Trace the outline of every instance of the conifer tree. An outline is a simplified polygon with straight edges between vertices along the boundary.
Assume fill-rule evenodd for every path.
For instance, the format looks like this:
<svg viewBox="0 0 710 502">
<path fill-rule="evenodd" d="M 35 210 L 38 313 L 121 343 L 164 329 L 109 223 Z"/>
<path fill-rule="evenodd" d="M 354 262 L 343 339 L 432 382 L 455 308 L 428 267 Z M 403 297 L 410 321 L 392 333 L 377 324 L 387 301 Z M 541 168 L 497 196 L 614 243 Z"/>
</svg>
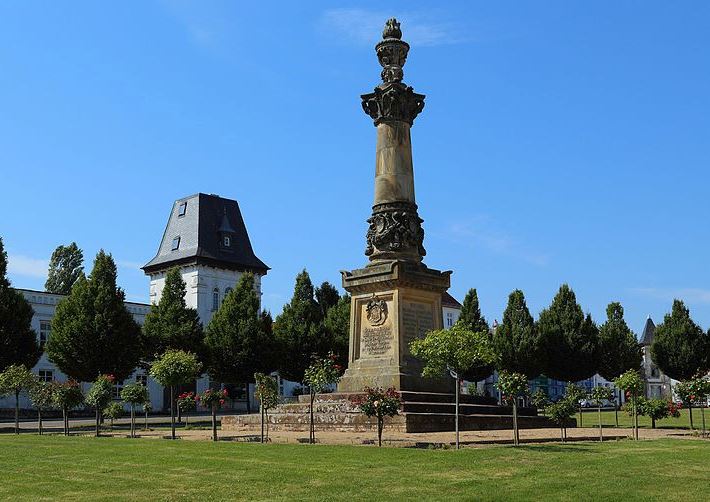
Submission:
<svg viewBox="0 0 710 502">
<path fill-rule="evenodd" d="M 117 284 L 117 269 L 112 256 L 101 250 L 95 258 L 92 270 L 88 278 L 80 277 L 68 297 L 58 304 L 52 324 L 52 334 L 46 345 L 47 354 L 63 373 L 77 380 L 87 382 L 93 381 L 101 374 L 112 374 L 118 381 L 127 378 L 136 368 L 141 353 L 140 328 L 124 305 L 125 293 Z"/>
<path fill-rule="evenodd" d="M 336 362 L 343 367 L 347 367 L 348 358 L 351 300 L 350 295 L 346 294 L 339 298 L 337 303 L 328 310 L 324 323 L 326 332 L 331 344 L 331 350 L 336 356 Z"/>
<path fill-rule="evenodd" d="M 541 342 L 534 320 L 528 309 L 523 292 L 515 289 L 509 296 L 508 303 L 503 315 L 502 322 L 493 333 L 493 344 L 497 359 L 496 369 L 525 375 L 529 379 L 536 378 L 545 368 L 541 362 L 544 358 L 542 353 Z"/>
<path fill-rule="evenodd" d="M 481 313 L 477 292 L 475 288 L 469 290 L 464 299 L 461 312 L 457 322 L 463 329 L 476 333 L 482 333 L 490 343 L 492 337 L 489 326 L 485 318 Z M 489 362 L 482 361 L 480 364 L 475 364 L 463 373 L 463 379 L 476 382 L 485 379 L 493 373 L 494 369 L 494 365 Z"/>
<path fill-rule="evenodd" d="M 280 361 L 278 368 L 282 377 L 293 381 L 302 382 L 305 370 L 310 366 L 314 355 L 322 357 L 327 356 L 330 349 L 324 330 L 322 313 L 320 307 L 314 298 L 314 289 L 308 273 L 304 269 L 297 277 L 293 296 L 290 302 L 284 306 L 283 312 L 276 319 L 274 325 L 274 334 L 280 349 Z"/>
<path fill-rule="evenodd" d="M 273 353 L 275 349 L 274 339 L 265 328 L 265 323 L 259 312 L 259 299 L 254 287 L 254 275 L 246 272 L 241 277 L 235 289 L 229 292 L 207 327 L 205 339 L 206 353 L 206 368 L 212 380 L 224 383 L 254 383 L 254 374 L 258 372 L 268 373 L 274 370 Z M 249 388 L 247 384 L 247 408 L 250 412 Z"/>
<path fill-rule="evenodd" d="M 30 327 L 33 315 L 33 309 L 21 293 L 12 288 L 7 275 L 7 255 L 4 249 L 2 238 L 0 236 L 0 373 L 12 365 L 23 365 L 28 368 L 32 368 L 37 362 L 42 354 L 35 331 Z"/>
<path fill-rule="evenodd" d="M 619 302 L 613 302 L 608 305 L 606 310 L 607 316 L 606 322 L 600 326 L 599 331 L 600 345 L 599 374 L 610 382 L 628 370 L 637 370 L 641 367 L 642 361 L 641 350 L 635 334 L 631 330 L 624 319 L 624 308 Z"/>
<path fill-rule="evenodd" d="M 544 374 L 548 377 L 562 381 L 575 382 L 590 377 L 598 371 L 599 343 L 599 337 L 598 330 L 588 313 L 585 317 L 582 309 L 576 301 L 576 296 L 568 285 L 563 284 L 549 307 L 541 312 L 537 324 L 540 335 L 543 352 L 547 355 Z"/>
<path fill-rule="evenodd" d="M 67 246 L 61 245 L 56 248 L 51 257 L 49 265 L 48 275 L 45 285 L 45 290 L 51 293 L 67 295 L 71 292 L 72 287 L 80 277 L 84 275 L 83 258 L 83 251 L 73 242 Z"/>
<path fill-rule="evenodd" d="M 203 341 L 204 337 L 203 328 L 196 310 L 187 306 L 185 298 L 186 292 L 186 286 L 178 267 L 172 267 L 166 274 L 164 286 L 160 300 L 157 305 L 153 305 L 145 320 L 142 331 L 144 356 L 149 362 L 170 349 L 187 351 L 200 356 L 204 353 Z"/>
<path fill-rule="evenodd" d="M 333 285 L 326 281 L 315 289 L 315 297 L 320 309 L 322 317 L 325 318 L 329 310 L 336 305 L 340 299 L 340 295 L 337 289 Z"/>
<path fill-rule="evenodd" d="M 663 322 L 656 327 L 655 335 L 651 348 L 651 353 L 654 363 L 668 376 L 677 380 L 689 380 L 700 370 L 707 370 L 707 354 L 710 346 L 709 337 L 691 318 L 688 310 L 682 301 L 676 299 L 673 303 L 671 312 L 665 315 Z"/>
</svg>

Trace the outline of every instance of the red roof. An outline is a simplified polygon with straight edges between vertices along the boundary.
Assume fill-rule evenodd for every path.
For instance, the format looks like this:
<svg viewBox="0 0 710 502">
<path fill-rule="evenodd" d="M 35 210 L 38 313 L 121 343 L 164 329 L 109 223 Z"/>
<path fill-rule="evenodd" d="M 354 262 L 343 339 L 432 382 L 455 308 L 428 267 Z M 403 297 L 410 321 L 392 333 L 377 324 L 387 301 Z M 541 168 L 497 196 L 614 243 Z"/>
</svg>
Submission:
<svg viewBox="0 0 710 502">
<path fill-rule="evenodd" d="M 450 308 L 461 309 L 462 307 L 461 303 L 460 303 L 451 295 L 447 292 L 442 293 L 442 306 L 448 307 Z"/>
</svg>

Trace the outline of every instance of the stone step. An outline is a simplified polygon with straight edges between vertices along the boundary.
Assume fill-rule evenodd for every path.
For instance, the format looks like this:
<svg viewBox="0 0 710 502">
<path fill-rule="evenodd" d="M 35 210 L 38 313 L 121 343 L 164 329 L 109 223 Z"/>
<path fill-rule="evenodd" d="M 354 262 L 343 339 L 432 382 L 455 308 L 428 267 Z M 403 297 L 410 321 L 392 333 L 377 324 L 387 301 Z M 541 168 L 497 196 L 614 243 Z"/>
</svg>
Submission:
<svg viewBox="0 0 710 502">
<path fill-rule="evenodd" d="M 445 403 L 415 402 L 408 401 L 403 403 L 401 411 L 415 413 L 446 413 L 455 414 L 455 403 Z M 459 403 L 459 415 L 484 415 L 488 414 L 495 415 L 512 415 L 512 408 L 495 405 L 486 405 Z M 521 408 L 517 411 L 519 416 L 537 416 L 537 410 L 530 408 Z"/>
</svg>

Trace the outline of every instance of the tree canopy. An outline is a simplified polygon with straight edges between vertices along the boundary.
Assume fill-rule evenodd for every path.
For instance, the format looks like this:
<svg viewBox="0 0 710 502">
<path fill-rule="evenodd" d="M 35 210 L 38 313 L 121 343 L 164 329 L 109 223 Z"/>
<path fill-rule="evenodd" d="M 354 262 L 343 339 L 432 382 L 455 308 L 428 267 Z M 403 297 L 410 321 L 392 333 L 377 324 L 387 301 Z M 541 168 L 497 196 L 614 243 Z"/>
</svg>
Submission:
<svg viewBox="0 0 710 502">
<path fill-rule="evenodd" d="M 598 371 L 599 343 L 599 337 L 598 330 L 588 313 L 585 317 L 581 307 L 577 303 L 575 294 L 568 285 L 563 284 L 554 298 L 550 306 L 539 314 L 538 328 L 544 353 L 547 355 L 544 374 L 548 377 L 563 381 L 578 381 L 590 377 Z"/>
<path fill-rule="evenodd" d="M 654 363 L 668 376 L 677 380 L 686 380 L 691 378 L 700 370 L 706 370 L 708 362 L 708 351 L 710 347 L 709 337 L 692 319 L 688 310 L 682 301 L 676 299 L 673 303 L 671 312 L 666 314 L 662 323 L 657 326 L 651 348 L 651 353 Z"/>
<path fill-rule="evenodd" d="M 35 331 L 30 327 L 33 315 L 33 309 L 21 293 L 12 288 L 7 275 L 7 255 L 4 249 L 2 238 L 0 236 L 0 372 L 12 364 L 22 365 L 31 368 L 36 364 L 42 354 Z"/>
<path fill-rule="evenodd" d="M 80 277 L 68 297 L 58 304 L 52 324 L 52 334 L 46 345 L 47 354 L 62 372 L 80 381 L 91 382 L 101 374 L 113 374 L 119 381 L 127 378 L 136 368 L 141 353 L 140 328 L 124 305 L 125 293 L 117 284 L 117 269 L 112 256 L 101 250 L 96 256 L 92 271 L 88 278 Z"/>
<path fill-rule="evenodd" d="M 144 357 L 150 362 L 169 349 L 182 350 L 203 356 L 204 349 L 203 342 L 204 335 L 203 328 L 196 310 L 187 306 L 185 298 L 186 292 L 186 286 L 178 267 L 172 267 L 166 274 L 164 287 L 158 305 L 152 305 L 143 325 L 142 333 Z"/>
<path fill-rule="evenodd" d="M 332 352 L 336 355 L 337 363 L 344 367 L 347 365 L 349 354 L 348 355 L 349 342 L 351 303 L 351 298 L 349 294 L 345 294 L 339 299 L 337 303 L 328 309 L 324 322 L 326 334 L 330 342 Z"/>
<path fill-rule="evenodd" d="M 469 290 L 464 299 L 460 315 L 457 322 L 460 326 L 469 331 L 481 334 L 490 341 L 492 337 L 489 326 L 485 318 L 482 314 L 480 308 L 477 290 L 474 288 Z M 491 361 L 483 362 L 474 364 L 463 372 L 463 378 L 470 381 L 479 381 L 484 379 L 492 374 L 494 370 L 494 366 Z"/>
<path fill-rule="evenodd" d="M 73 242 L 66 246 L 61 245 L 56 248 L 53 253 L 50 260 L 48 274 L 45 284 L 45 290 L 51 293 L 67 295 L 70 294 L 72 288 L 78 279 L 84 275 L 83 259 L 83 251 Z"/>
<path fill-rule="evenodd" d="M 493 345 L 497 360 L 497 369 L 511 372 L 524 374 L 529 380 L 537 377 L 544 369 L 544 355 L 542 350 L 540 337 L 533 318 L 528 309 L 523 292 L 515 289 L 509 296 L 508 303 L 503 315 L 502 322 L 493 333 Z"/>
<path fill-rule="evenodd" d="M 642 361 L 641 350 L 635 334 L 631 330 L 624 319 L 624 310 L 621 304 L 617 302 L 612 302 L 606 308 L 607 320 L 599 329 L 600 348 L 599 363 L 599 374 L 610 381 L 619 376 L 628 370 L 640 368 Z"/>
</svg>

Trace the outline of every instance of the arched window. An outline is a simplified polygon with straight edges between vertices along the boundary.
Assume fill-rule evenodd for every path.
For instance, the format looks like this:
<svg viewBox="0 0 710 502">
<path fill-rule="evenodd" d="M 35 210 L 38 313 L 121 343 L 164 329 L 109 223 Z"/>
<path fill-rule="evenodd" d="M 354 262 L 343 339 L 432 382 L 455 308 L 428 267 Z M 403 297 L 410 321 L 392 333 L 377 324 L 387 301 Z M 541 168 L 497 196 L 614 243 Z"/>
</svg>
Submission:
<svg viewBox="0 0 710 502">
<path fill-rule="evenodd" d="M 227 296 L 233 290 L 231 289 L 233 288 L 229 287 L 225 289 L 224 297 L 222 299 L 222 303 L 223 303 Z"/>
<path fill-rule="evenodd" d="M 218 310 L 219 306 L 219 292 L 218 288 L 213 289 L 212 306 L 212 311 L 214 311 Z"/>
</svg>

